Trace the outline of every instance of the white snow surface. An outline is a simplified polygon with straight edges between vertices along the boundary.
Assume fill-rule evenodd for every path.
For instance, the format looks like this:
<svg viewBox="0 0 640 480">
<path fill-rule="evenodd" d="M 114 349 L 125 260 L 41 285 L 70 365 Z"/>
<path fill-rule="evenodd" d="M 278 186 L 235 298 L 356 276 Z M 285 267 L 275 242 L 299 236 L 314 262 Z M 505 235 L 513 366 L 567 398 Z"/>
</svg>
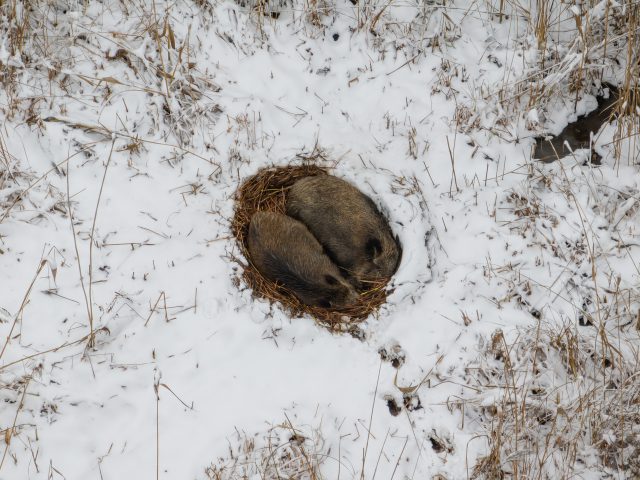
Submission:
<svg viewBox="0 0 640 480">
<path fill-rule="evenodd" d="M 240 431 L 251 437 L 286 419 L 320 430 L 330 453 L 322 468 L 324 478 L 369 478 L 430 478 L 439 473 L 450 479 L 467 478 L 477 456 L 487 453 L 478 423 L 450 403 L 470 395 L 465 366 L 478 356 L 480 341 L 499 328 L 508 336 L 536 323 L 532 308 L 552 323 L 572 322 L 592 289 L 590 251 L 596 249 L 624 286 L 638 283 L 638 240 L 637 207 L 640 178 L 637 166 L 612 161 L 612 147 L 599 142 L 604 165 L 592 168 L 576 157 L 544 166 L 530 159 L 534 135 L 525 124 L 543 117 L 533 109 L 498 125 L 499 108 L 479 91 L 524 74 L 524 57 L 535 57 L 535 52 L 508 39 L 508 29 L 464 0 L 448 12 L 456 36 L 448 39 L 438 10 L 425 25 L 424 39 L 440 36 L 442 49 L 404 40 L 401 32 L 423 7 L 407 3 L 388 8 L 374 33 L 357 25 L 357 7 L 339 1 L 320 29 L 308 23 L 297 9 L 259 23 L 256 14 L 229 1 L 203 6 L 191 1 L 155 2 L 158 18 L 168 19 L 176 45 L 193 68 L 176 67 L 162 37 L 167 72 L 175 66 L 173 81 L 198 86 L 201 95 L 190 103 L 148 66 L 158 64 L 156 38 L 142 27 L 151 8 L 92 0 L 65 16 L 58 27 L 69 39 L 57 56 L 38 60 L 66 78 L 66 91 L 27 70 L 18 97 L 44 96 L 35 108 L 40 121 L 34 124 L 4 113 L 1 138 L 18 174 L 0 187 L 3 214 L 17 194 L 40 178 L 0 223 L 0 344 L 10 335 L 0 359 L 0 430 L 16 426 L 0 471 L 0 479 L 84 479 L 153 478 L 205 478 L 204 468 L 229 453 Z M 309 317 L 293 318 L 278 305 L 256 298 L 240 280 L 239 250 L 230 231 L 235 192 L 241 182 L 265 166 L 301 163 L 296 155 L 311 152 L 316 144 L 323 149 L 334 174 L 354 183 L 381 207 L 404 248 L 388 303 L 363 323 L 364 340 L 325 331 Z M 527 219 L 514 213 L 514 195 L 538 199 L 546 210 L 525 229 Z M 415 385 L 421 407 L 392 417 L 386 401 L 404 402 L 400 388 Z M 380 360 L 379 348 L 399 344 L 407 357 L 400 369 Z M 478 116 L 480 128 L 460 129 L 454 117 L 465 105 Z M 87 349 L 89 278 L 97 345 Z M 447 439 L 452 451 L 435 452 L 429 436 Z M 569 104 L 553 114 L 556 123 L 571 119 Z M 530 291 L 520 291 L 522 277 L 530 279 Z M 550 247 L 552 239 L 565 250 L 559 255 Z M 3 43 L 0 62 L 11 61 Z M 9 104 L 9 93 L 0 93 L 0 103 Z M 162 110 L 166 98 L 174 120 Z M 68 213 L 67 194 L 72 208 L 73 231 Z M 113 57 L 126 48 L 127 59 Z M 128 148 L 137 139 L 140 151 Z"/>
</svg>

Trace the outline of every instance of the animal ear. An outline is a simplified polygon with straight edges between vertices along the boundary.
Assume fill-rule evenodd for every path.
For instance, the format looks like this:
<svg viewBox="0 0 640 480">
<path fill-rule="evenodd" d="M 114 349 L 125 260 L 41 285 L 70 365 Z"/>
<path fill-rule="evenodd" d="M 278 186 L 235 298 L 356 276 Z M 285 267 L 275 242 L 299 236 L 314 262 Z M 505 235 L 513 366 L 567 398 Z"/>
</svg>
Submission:
<svg viewBox="0 0 640 480">
<path fill-rule="evenodd" d="M 370 259 L 374 259 L 379 256 L 382 251 L 382 247 L 381 243 L 379 239 L 374 237 L 370 237 L 367 241 L 365 246 L 365 250 Z"/>
<path fill-rule="evenodd" d="M 325 281 L 330 285 L 336 285 L 338 282 L 338 280 L 334 277 L 330 275 L 325 275 Z"/>
</svg>

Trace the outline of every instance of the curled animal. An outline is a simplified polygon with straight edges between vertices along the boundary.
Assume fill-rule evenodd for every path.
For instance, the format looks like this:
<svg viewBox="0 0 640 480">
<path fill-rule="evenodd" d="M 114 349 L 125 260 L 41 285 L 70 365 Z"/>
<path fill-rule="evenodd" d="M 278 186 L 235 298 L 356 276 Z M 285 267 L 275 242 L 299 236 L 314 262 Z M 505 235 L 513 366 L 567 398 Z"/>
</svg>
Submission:
<svg viewBox="0 0 640 480">
<path fill-rule="evenodd" d="M 344 279 L 337 266 L 324 254 L 322 246 L 302 223 L 285 215 L 271 212 L 257 212 L 252 217 L 249 225 L 247 246 L 252 263 L 266 278 L 280 283 L 293 292 L 304 304 L 329 308 L 341 308 L 353 303 L 358 299 L 358 294 L 351 284 Z"/>
<path fill-rule="evenodd" d="M 322 245 L 329 256 L 340 268 L 347 272 L 355 286 L 365 287 L 367 282 L 390 278 L 397 268 L 401 254 L 399 242 L 393 235 L 387 222 L 372 200 L 348 182 L 330 175 L 319 175 L 304 178 L 298 181 L 292 186 L 287 200 L 286 209 L 288 215 L 304 223 Z"/>
</svg>

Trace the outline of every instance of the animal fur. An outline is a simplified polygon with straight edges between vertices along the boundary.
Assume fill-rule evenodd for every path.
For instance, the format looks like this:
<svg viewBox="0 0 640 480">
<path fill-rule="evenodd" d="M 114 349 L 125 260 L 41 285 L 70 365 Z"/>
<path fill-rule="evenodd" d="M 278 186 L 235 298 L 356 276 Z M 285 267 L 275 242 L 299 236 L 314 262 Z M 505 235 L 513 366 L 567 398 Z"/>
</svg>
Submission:
<svg viewBox="0 0 640 480">
<path fill-rule="evenodd" d="M 303 224 L 285 215 L 269 212 L 256 212 L 251 219 L 248 232 L 248 248 L 251 260 L 256 268 L 267 278 L 280 283 L 293 292 L 304 304 L 329 308 L 338 308 L 350 305 L 358 298 L 358 294 L 351 284 L 346 281 L 335 264 L 324 254 L 322 246 Z"/>
<path fill-rule="evenodd" d="M 393 235 L 387 222 L 372 200 L 348 182 L 330 175 L 319 175 L 301 179 L 292 186 L 287 200 L 286 209 L 288 215 L 303 222 L 324 248 L 331 259 L 350 276 L 355 286 L 366 288 L 367 282 L 389 279 L 397 268 L 401 254 L 399 243 Z"/>
</svg>

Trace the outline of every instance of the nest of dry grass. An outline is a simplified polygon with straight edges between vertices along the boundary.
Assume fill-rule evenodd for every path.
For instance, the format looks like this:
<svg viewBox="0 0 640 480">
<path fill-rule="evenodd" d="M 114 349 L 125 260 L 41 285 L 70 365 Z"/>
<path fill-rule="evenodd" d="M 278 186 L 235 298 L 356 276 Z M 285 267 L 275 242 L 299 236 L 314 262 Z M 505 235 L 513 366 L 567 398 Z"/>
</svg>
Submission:
<svg viewBox="0 0 640 480">
<path fill-rule="evenodd" d="M 255 175 L 247 179 L 236 192 L 236 206 L 232 226 L 232 231 L 244 256 L 247 260 L 246 264 L 240 262 L 243 268 L 242 278 L 248 287 L 252 289 L 255 296 L 267 299 L 272 302 L 278 302 L 293 316 L 311 315 L 320 324 L 334 331 L 355 331 L 358 323 L 376 311 L 386 301 L 387 291 L 387 281 L 375 283 L 361 293 L 359 301 L 351 306 L 337 310 L 333 310 L 309 306 L 298 300 L 292 292 L 281 285 L 263 277 L 251 262 L 247 248 L 246 239 L 249 223 L 253 214 L 258 211 L 267 211 L 285 214 L 285 208 L 288 191 L 296 181 L 306 176 L 327 175 L 329 169 L 315 165 L 301 165 L 299 166 L 275 167 L 262 169 Z"/>
</svg>

